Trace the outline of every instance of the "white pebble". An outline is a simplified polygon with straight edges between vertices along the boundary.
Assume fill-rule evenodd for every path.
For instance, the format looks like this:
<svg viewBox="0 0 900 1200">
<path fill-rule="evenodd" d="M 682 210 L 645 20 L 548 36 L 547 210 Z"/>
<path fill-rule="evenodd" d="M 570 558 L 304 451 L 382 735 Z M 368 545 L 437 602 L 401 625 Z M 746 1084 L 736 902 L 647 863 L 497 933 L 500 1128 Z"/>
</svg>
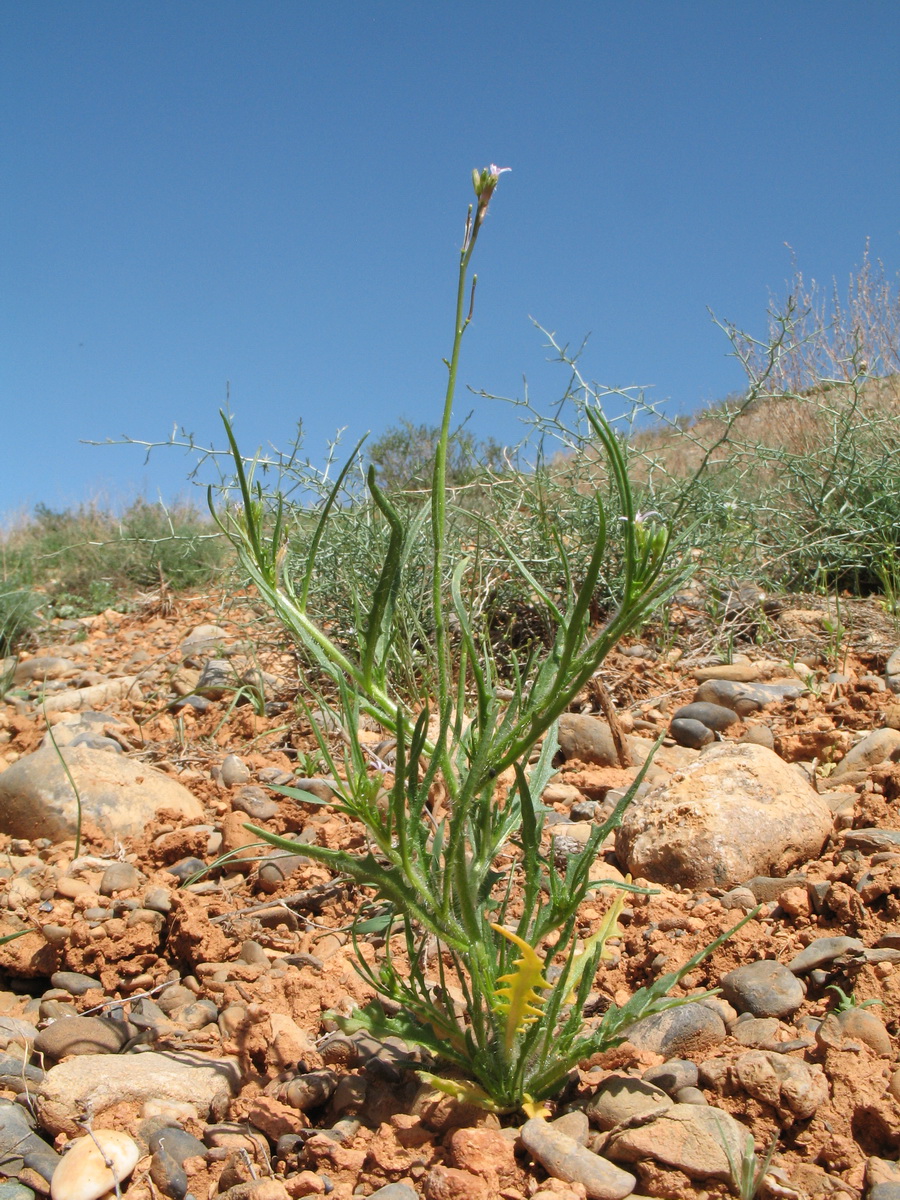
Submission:
<svg viewBox="0 0 900 1200">
<path fill-rule="evenodd" d="M 127 1178 L 135 1168 L 140 1156 L 140 1151 L 135 1141 L 122 1131 L 99 1130 L 90 1135 L 74 1140 L 51 1177 L 51 1200 L 97 1200 Z"/>
</svg>

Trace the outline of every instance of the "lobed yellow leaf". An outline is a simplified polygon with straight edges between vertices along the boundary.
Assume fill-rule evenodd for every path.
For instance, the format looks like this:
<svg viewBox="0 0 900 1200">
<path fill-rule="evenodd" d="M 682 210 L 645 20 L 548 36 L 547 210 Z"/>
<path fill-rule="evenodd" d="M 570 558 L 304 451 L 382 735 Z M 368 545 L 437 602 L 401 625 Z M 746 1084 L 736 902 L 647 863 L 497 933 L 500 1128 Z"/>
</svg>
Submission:
<svg viewBox="0 0 900 1200">
<path fill-rule="evenodd" d="M 491 928 L 515 944 L 521 951 L 521 956 L 513 961 L 517 971 L 499 977 L 495 994 L 495 1010 L 506 1016 L 505 1045 L 507 1051 L 511 1050 L 517 1033 L 523 1032 L 543 1014 L 544 999 L 537 990 L 551 987 L 543 974 L 544 964 L 532 947 L 523 939 L 500 925 L 491 923 Z"/>
</svg>

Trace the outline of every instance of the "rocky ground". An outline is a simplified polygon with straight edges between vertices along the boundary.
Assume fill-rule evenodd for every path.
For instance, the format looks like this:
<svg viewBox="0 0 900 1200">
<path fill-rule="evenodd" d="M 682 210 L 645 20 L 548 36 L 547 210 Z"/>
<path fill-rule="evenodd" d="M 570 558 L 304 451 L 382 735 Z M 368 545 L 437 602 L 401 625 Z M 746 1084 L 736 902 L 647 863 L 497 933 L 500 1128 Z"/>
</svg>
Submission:
<svg viewBox="0 0 900 1200">
<path fill-rule="evenodd" d="M 574 851 L 631 780 L 659 731 L 669 735 L 619 833 L 606 844 L 598 873 L 652 883 L 656 894 L 630 898 L 616 955 L 598 975 L 585 1020 L 687 959 L 759 904 L 757 916 L 679 986 L 678 995 L 720 987 L 719 994 L 634 1027 L 628 1042 L 583 1065 L 548 1120 L 493 1116 L 441 1096 L 409 1069 L 405 1047 L 340 1033 L 328 1012 L 346 1013 L 370 995 L 354 969 L 348 927 L 368 897 L 303 856 L 247 849 L 247 820 L 310 844 L 362 846 L 362 833 L 331 807 L 311 736 L 296 710 L 297 663 L 284 641 L 249 600 L 196 598 L 59 623 L 15 664 L 0 714 L 0 935 L 23 934 L 0 947 L 0 1174 L 0 1200 L 59 1200 L 93 1200 L 106 1194 L 259 1200 L 379 1194 L 385 1200 L 488 1200 L 752 1195 L 736 1178 L 775 1149 L 759 1194 L 770 1197 L 900 1197 L 900 813 L 900 657 L 891 658 L 900 634 L 875 600 L 830 605 L 807 596 L 760 608 L 758 597 L 711 623 L 698 596 L 675 604 L 659 637 L 614 653 L 596 690 L 560 724 L 560 771 L 544 794 L 558 861 Z M 611 900 L 607 889 L 583 909 L 583 935 L 595 929 Z M 311 793 L 309 805 L 289 800 L 268 788 L 288 782 Z M 76 854 L 72 776 L 82 799 L 82 843 Z M 372 932 L 365 952 L 376 960 L 382 944 Z M 601 718 L 611 696 L 614 729 Z"/>
</svg>

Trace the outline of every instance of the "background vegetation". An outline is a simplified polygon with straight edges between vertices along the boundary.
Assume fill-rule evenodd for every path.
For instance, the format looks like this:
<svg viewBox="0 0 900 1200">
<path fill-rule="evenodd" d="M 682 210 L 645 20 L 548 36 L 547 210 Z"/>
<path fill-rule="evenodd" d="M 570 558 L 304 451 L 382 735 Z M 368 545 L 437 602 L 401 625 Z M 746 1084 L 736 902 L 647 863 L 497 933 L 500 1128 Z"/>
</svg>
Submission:
<svg viewBox="0 0 900 1200">
<path fill-rule="evenodd" d="M 550 340 L 565 373 L 564 404 L 551 407 L 570 418 L 542 415 L 526 400 L 509 398 L 523 416 L 523 443 L 512 449 L 474 439 L 463 426 L 454 433 L 448 456 L 448 580 L 461 554 L 473 559 L 468 602 L 490 631 L 498 656 L 550 637 L 543 592 L 560 599 L 571 584 L 566 565 L 586 561 L 597 534 L 596 488 L 616 520 L 617 495 L 604 471 L 584 413 L 593 402 L 621 415 L 616 422 L 642 511 L 655 511 L 674 526 L 684 551 L 722 585 L 748 580 L 768 591 L 844 591 L 882 595 L 893 612 L 900 604 L 900 298 L 893 282 L 867 253 L 845 292 L 824 289 L 796 274 L 786 298 L 769 308 L 767 332 L 757 339 L 723 323 L 721 329 L 747 374 L 746 390 L 692 416 L 669 417 L 640 392 L 603 390 L 582 377 L 576 355 Z M 419 533 L 405 564 L 396 617 L 407 632 L 400 640 L 409 690 L 428 690 L 422 651 L 434 630 L 424 563 L 428 542 L 428 486 L 439 429 L 404 419 L 358 449 L 330 502 L 339 446 L 323 471 L 295 447 L 257 463 L 277 475 L 281 492 L 292 498 L 283 516 L 285 552 L 295 564 L 309 556 L 322 511 L 328 505 L 329 536 L 321 542 L 310 590 L 317 616 L 350 645 L 381 570 L 390 530 L 363 486 L 367 467 L 404 516 L 421 513 Z M 7 654 L 48 617 L 77 615 L 127 603 L 136 591 L 210 587 L 233 559 L 204 513 L 185 504 L 170 510 L 139 499 L 118 517 L 94 505 L 58 513 L 40 506 L 0 538 L 0 650 Z M 593 607 L 599 618 L 620 582 L 621 564 L 612 556 L 597 584 Z M 525 577 L 509 572 L 510 551 L 528 568 Z M 232 480 L 223 474 L 220 489 L 227 492 Z"/>
</svg>

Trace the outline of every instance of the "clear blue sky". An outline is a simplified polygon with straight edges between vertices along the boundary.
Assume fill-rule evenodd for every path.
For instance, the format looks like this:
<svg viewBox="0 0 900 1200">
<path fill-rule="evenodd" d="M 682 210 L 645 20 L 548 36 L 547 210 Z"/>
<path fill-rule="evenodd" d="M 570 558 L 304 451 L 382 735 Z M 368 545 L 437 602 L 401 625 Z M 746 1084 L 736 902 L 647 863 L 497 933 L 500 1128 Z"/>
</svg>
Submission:
<svg viewBox="0 0 900 1200">
<path fill-rule="evenodd" d="M 229 388 L 242 444 L 286 443 L 300 418 L 314 458 L 339 426 L 352 437 L 408 419 L 436 422 L 445 379 L 457 256 L 473 168 L 494 162 L 514 169 L 501 180 L 478 250 L 479 295 L 461 369 L 463 382 L 501 394 L 519 394 L 526 375 L 536 404 L 549 405 L 563 385 L 528 317 L 575 343 L 591 332 L 585 372 L 601 383 L 653 385 L 653 395 L 685 412 L 738 388 L 742 377 L 706 310 L 763 334 L 769 292 L 782 293 L 791 270 L 789 242 L 806 274 L 845 283 L 868 239 L 892 276 L 900 264 L 900 4 L 895 0 L 571 0 L 444 1 L 170 0 L 8 0 L 0 12 L 0 409 L 3 444 L 0 513 L 89 499 L 185 494 L 189 459 L 159 451 L 146 467 L 137 449 L 84 447 L 79 439 L 165 438 L 175 424 L 221 444 L 217 413 Z M 476 406 L 473 430 L 509 442 L 519 435 L 513 410 L 461 396 L 458 414 Z"/>
</svg>

